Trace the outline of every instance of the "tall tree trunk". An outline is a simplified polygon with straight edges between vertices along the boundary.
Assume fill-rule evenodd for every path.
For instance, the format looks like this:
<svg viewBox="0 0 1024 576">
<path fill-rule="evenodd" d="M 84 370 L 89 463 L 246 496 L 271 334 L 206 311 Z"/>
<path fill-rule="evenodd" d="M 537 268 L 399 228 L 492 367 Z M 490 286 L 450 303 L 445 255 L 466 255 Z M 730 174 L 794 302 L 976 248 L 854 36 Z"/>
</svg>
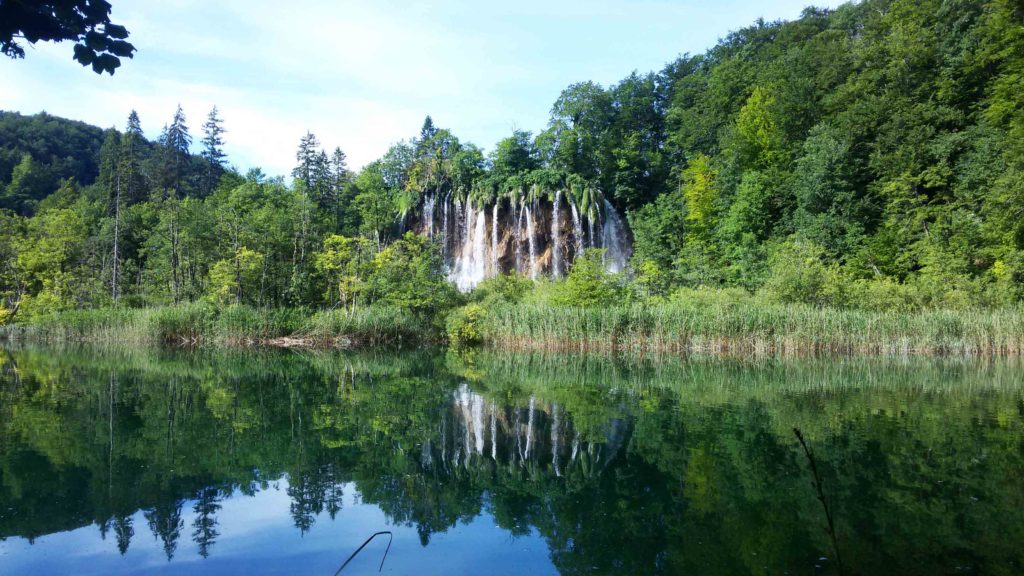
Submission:
<svg viewBox="0 0 1024 576">
<path fill-rule="evenodd" d="M 172 218 L 170 234 L 171 238 L 171 254 L 170 254 L 172 273 L 172 296 L 175 304 L 179 303 L 180 293 L 179 258 L 179 244 L 177 218 L 176 213 Z"/>
<path fill-rule="evenodd" d="M 111 294 L 113 300 L 116 305 L 119 295 L 119 243 L 120 221 L 121 189 L 121 174 L 119 170 L 115 188 L 115 216 L 113 240 Z"/>
</svg>

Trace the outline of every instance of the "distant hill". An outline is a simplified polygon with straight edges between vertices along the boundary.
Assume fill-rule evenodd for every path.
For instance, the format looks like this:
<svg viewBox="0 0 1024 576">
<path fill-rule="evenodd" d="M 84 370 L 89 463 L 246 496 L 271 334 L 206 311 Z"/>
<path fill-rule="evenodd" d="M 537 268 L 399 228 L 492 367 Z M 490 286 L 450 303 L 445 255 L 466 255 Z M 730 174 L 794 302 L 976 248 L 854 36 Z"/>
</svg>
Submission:
<svg viewBox="0 0 1024 576">
<path fill-rule="evenodd" d="M 54 116 L 44 112 L 33 115 L 23 115 L 16 112 L 0 111 L 0 208 L 11 208 L 4 205 L 5 196 L 3 192 L 11 182 L 12 174 L 25 155 L 30 155 L 35 166 L 31 182 L 27 183 L 27 194 L 37 201 L 56 190 L 61 180 L 71 177 L 85 186 L 92 183 L 98 178 L 100 150 L 104 137 L 104 130 L 86 123 Z"/>
</svg>

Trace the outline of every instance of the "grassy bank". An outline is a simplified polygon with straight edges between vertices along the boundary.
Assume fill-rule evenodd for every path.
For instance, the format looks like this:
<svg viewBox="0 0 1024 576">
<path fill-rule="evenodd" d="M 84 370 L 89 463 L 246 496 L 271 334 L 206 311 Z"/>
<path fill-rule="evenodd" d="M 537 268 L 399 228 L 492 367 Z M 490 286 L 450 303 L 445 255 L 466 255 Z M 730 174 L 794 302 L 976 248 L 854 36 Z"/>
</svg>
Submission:
<svg viewBox="0 0 1024 576">
<path fill-rule="evenodd" d="M 0 327 L 0 339 L 41 342 L 80 342 L 101 344 L 242 346 L 263 344 L 337 346 L 347 347 L 380 344 L 420 343 L 435 340 L 438 333 L 413 314 L 395 308 L 369 307 L 350 313 L 339 311 L 314 311 L 297 308 L 258 309 L 244 306 L 218 307 L 201 304 L 138 309 L 118 308 L 68 311 L 45 316 L 26 324 Z"/>
<path fill-rule="evenodd" d="M 809 353 L 1020 355 L 1024 350 L 1024 312 L 1019 308 L 999 310 L 930 310 L 911 312 L 876 312 L 832 309 L 802 305 L 716 299 L 697 301 L 581 308 L 532 303 L 477 305 L 455 310 L 449 317 L 461 319 L 460 330 L 448 330 L 453 339 L 468 333 L 477 344 L 494 349 L 537 351 L 568 351 L 621 352 L 631 354 L 662 353 L 744 353 L 796 354 Z M 357 347 L 380 345 L 416 345 L 443 342 L 438 322 L 397 308 L 371 306 L 351 312 L 298 309 L 262 309 L 191 304 L 174 307 L 82 310 L 49 315 L 25 325 L 0 327 L 0 339 L 43 342 L 83 342 L 104 344 L 245 346 L 250 345 Z"/>
<path fill-rule="evenodd" d="M 476 323 L 481 343 L 496 348 L 519 350 L 585 350 L 635 352 L 722 352 L 924 354 L 1019 355 L 1024 351 L 1024 313 L 1018 308 L 1002 310 L 941 310 L 910 312 L 876 312 L 832 309 L 800 305 L 757 302 L 697 302 L 578 308 L 524 304 L 492 306 Z"/>
</svg>

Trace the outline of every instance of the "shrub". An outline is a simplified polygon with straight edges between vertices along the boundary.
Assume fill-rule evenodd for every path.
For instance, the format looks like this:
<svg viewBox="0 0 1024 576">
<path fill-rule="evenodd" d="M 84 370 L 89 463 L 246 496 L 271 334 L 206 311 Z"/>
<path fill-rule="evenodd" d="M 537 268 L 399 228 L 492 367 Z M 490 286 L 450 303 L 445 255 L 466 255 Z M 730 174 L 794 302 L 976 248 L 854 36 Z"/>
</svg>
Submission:
<svg viewBox="0 0 1024 576">
<path fill-rule="evenodd" d="M 449 314 L 446 323 L 446 330 L 449 342 L 456 347 L 470 346 L 480 343 L 482 336 L 480 323 L 486 318 L 487 312 L 480 304 L 470 304 L 455 310 Z"/>
<path fill-rule="evenodd" d="M 875 311 L 888 311 L 905 312 L 920 309 L 920 295 L 914 286 L 897 282 L 889 278 L 869 279 L 859 279 L 850 283 L 847 290 L 847 303 L 849 307 L 862 310 Z"/>
<path fill-rule="evenodd" d="M 534 287 L 533 282 L 527 277 L 514 273 L 500 275 L 485 280 L 479 284 L 470 296 L 473 301 L 487 304 L 506 303 L 519 303 Z"/>
<path fill-rule="evenodd" d="M 825 263 L 823 259 L 824 249 L 815 243 L 799 239 L 791 239 L 781 244 L 772 254 L 769 261 L 770 274 L 762 289 L 764 293 L 769 299 L 784 303 L 802 303 L 823 306 L 842 306 L 844 282 L 837 265 Z"/>
<path fill-rule="evenodd" d="M 564 282 L 558 284 L 554 294 L 553 303 L 566 306 L 589 307 L 622 302 L 626 293 L 621 275 L 609 273 L 603 263 L 604 249 L 587 249 L 582 256 L 576 259 L 568 276 Z"/>
</svg>

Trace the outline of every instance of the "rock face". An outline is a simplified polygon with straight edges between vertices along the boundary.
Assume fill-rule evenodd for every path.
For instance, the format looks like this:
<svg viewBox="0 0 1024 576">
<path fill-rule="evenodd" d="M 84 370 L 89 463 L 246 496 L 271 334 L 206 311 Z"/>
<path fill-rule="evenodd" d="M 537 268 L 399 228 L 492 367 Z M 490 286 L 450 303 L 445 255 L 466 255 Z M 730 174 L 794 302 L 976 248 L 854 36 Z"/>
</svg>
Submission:
<svg viewBox="0 0 1024 576">
<path fill-rule="evenodd" d="M 546 276 L 557 278 L 564 276 L 571 267 L 572 261 L 587 248 L 603 248 L 605 267 L 612 272 L 624 271 L 632 251 L 629 232 L 622 217 L 608 201 L 604 200 L 588 209 L 583 209 L 568 195 L 557 190 L 550 198 L 499 198 L 488 203 L 457 199 L 450 192 L 443 197 L 428 195 L 424 197 L 413 229 L 440 242 L 449 277 L 462 291 L 468 291 L 485 279 L 501 274 L 514 272 L 536 279 Z"/>
</svg>

